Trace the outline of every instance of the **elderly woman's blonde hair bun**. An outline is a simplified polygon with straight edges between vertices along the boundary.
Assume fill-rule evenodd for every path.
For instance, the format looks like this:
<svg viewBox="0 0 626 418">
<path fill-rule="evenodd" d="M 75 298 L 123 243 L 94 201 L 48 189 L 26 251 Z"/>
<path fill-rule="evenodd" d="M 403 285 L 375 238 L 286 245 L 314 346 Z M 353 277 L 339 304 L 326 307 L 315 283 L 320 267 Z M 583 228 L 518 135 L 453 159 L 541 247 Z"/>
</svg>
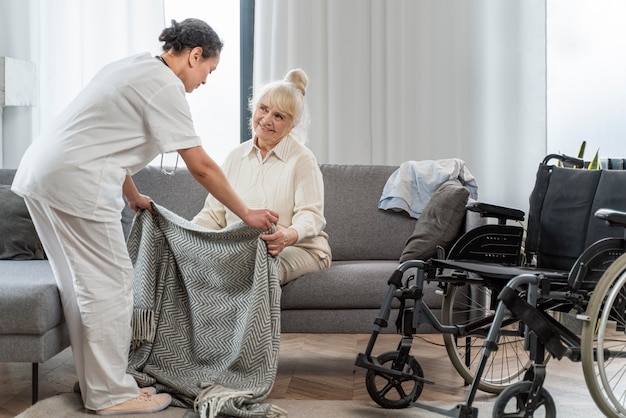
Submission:
<svg viewBox="0 0 626 418">
<path fill-rule="evenodd" d="M 292 84 L 301 92 L 303 96 L 306 94 L 306 90 L 308 83 L 308 77 L 304 71 L 300 69 L 291 69 L 285 76 L 283 80 L 288 82 Z"/>
</svg>

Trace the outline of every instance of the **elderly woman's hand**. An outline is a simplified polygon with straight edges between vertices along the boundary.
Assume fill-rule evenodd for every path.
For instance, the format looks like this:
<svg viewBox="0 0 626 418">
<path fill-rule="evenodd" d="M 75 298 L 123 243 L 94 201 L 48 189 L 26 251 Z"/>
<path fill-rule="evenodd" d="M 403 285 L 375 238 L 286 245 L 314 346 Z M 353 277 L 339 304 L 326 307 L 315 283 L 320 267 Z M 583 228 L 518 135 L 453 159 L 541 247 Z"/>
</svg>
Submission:
<svg viewBox="0 0 626 418">
<path fill-rule="evenodd" d="M 285 228 L 279 225 L 276 225 L 276 232 L 269 234 L 262 234 L 261 237 L 266 243 L 268 249 L 268 253 L 273 256 L 277 256 L 281 252 L 283 251 L 285 247 L 292 245 L 296 243 L 298 238 L 298 234 L 296 230 L 291 228 Z"/>
</svg>

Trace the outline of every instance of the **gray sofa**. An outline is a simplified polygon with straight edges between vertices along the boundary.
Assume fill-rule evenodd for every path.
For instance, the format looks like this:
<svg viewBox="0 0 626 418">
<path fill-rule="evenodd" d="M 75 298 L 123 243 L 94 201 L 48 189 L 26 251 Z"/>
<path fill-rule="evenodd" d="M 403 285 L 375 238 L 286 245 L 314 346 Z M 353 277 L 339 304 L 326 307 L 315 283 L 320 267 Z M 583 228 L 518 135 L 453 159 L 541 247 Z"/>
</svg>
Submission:
<svg viewBox="0 0 626 418">
<path fill-rule="evenodd" d="M 281 303 L 281 331 L 287 333 L 370 333 L 387 289 L 387 280 L 396 267 L 406 241 L 414 230 L 415 220 L 403 213 L 378 210 L 377 205 L 387 179 L 397 167 L 391 166 L 322 164 L 321 168 L 325 185 L 325 212 L 333 257 L 332 266 L 328 269 L 301 277 L 283 287 Z M 33 364 L 33 403 L 37 395 L 37 364 L 47 360 L 68 346 L 69 342 L 54 277 L 46 260 L 0 260 L 0 362 L 29 362 Z M 134 176 L 138 189 L 159 204 L 190 220 L 201 208 L 207 192 L 194 180 L 186 169 L 179 168 L 174 175 L 164 175 L 155 167 L 148 167 Z M 442 298 L 434 293 L 435 283 L 427 286 L 426 304 L 438 315 Z M 126 207 L 122 215 L 123 227 L 127 235 L 135 213 Z M 15 170 L 0 169 L 0 184 L 10 184 Z M 395 332 L 395 326 L 390 326 L 385 332 Z"/>
</svg>

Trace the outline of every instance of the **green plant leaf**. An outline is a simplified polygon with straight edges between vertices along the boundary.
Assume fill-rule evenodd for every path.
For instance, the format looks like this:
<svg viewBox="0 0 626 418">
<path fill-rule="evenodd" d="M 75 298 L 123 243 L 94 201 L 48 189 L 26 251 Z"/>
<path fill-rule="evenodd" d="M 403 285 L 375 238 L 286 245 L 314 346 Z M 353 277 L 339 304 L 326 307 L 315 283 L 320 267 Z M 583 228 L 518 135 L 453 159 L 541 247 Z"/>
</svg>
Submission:
<svg viewBox="0 0 626 418">
<path fill-rule="evenodd" d="M 590 170 L 596 170 L 600 169 L 599 154 L 599 150 L 598 148 L 593 158 L 590 162 L 587 168 Z"/>
<path fill-rule="evenodd" d="M 586 142 L 587 141 L 583 140 L 580 146 L 579 151 L 577 157 L 578 158 L 583 159 L 584 157 L 585 150 L 586 146 Z"/>
</svg>

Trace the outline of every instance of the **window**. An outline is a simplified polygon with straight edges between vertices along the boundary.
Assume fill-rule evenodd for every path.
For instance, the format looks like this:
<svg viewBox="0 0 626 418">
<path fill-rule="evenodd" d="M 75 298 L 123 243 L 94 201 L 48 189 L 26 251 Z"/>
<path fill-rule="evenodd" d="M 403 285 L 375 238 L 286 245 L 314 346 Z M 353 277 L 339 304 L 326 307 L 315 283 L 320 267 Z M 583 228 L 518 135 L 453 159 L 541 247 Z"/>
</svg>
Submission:
<svg viewBox="0 0 626 418">
<path fill-rule="evenodd" d="M 626 3 L 621 0 L 548 0 L 547 5 L 547 151 L 569 154 L 577 154 L 580 143 L 584 140 L 588 143 L 584 158 L 589 161 L 598 149 L 600 158 L 626 158 L 626 151 L 622 145 L 626 134 L 626 54 L 626 38 L 624 28 L 626 17 Z"/>
<path fill-rule="evenodd" d="M 218 34 L 225 44 L 217 70 L 208 76 L 206 84 L 187 95 L 196 131 L 202 139 L 205 150 L 218 164 L 222 163 L 229 151 L 240 143 L 240 30 L 239 1 L 207 0 L 164 0 L 165 26 L 169 26 L 171 19 L 181 21 L 189 17 L 199 18 L 207 22 Z M 164 165 L 173 166 L 176 160 L 176 152 L 164 156 Z M 152 164 L 160 164 L 160 155 Z"/>
</svg>

